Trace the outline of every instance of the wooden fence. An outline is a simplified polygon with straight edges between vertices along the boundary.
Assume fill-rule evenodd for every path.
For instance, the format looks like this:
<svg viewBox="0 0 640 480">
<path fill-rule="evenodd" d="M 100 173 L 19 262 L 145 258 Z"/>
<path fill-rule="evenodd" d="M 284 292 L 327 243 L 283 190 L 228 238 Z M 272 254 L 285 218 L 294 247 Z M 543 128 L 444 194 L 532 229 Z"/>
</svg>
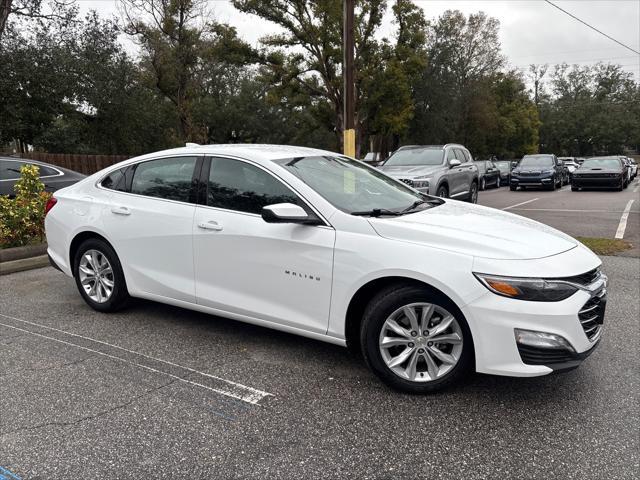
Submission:
<svg viewBox="0 0 640 480">
<path fill-rule="evenodd" d="M 127 155 L 97 155 L 75 154 L 59 154 L 35 152 L 26 152 L 28 153 L 16 154 L 12 156 L 18 156 L 25 159 L 35 160 L 66 168 L 88 175 L 92 174 L 102 169 L 132 157 Z"/>
</svg>

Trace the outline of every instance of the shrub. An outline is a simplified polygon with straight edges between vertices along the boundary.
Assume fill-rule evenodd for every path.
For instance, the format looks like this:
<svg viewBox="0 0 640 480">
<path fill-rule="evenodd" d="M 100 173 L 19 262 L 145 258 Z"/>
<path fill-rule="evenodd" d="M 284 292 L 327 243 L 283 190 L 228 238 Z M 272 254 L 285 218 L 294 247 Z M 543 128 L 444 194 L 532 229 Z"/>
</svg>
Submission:
<svg viewBox="0 0 640 480">
<path fill-rule="evenodd" d="M 39 178 L 39 167 L 32 165 L 26 165 L 21 168 L 21 177 L 14 186 L 16 196 L 13 200 L 6 196 L 0 196 L 0 248 L 6 248 L 27 245 L 35 240 L 44 241 L 44 215 L 46 203 L 52 194 L 44 191 L 44 185 Z"/>
</svg>

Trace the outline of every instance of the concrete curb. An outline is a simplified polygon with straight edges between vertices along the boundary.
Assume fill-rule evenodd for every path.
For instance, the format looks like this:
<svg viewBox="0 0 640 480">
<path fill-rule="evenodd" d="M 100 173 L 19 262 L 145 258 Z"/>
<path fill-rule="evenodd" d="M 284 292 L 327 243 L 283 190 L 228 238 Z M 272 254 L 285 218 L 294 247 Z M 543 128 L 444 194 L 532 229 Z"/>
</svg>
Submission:
<svg viewBox="0 0 640 480">
<path fill-rule="evenodd" d="M 39 256 L 19 259 L 0 263 L 0 275 L 5 275 L 21 271 L 45 267 L 49 265 L 48 255 L 41 255 Z"/>
<path fill-rule="evenodd" d="M 35 245 L 29 245 L 21 247 L 17 247 L 4 249 L 0 249 L 0 263 L 44 255 L 47 253 L 47 244 L 45 243 Z"/>
</svg>

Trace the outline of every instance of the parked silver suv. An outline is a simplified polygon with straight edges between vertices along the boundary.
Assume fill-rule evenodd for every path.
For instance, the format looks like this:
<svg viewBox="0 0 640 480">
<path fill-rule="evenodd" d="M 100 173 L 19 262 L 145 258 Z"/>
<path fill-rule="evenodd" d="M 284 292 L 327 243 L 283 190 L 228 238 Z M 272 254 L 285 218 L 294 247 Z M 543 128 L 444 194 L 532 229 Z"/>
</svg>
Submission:
<svg viewBox="0 0 640 480">
<path fill-rule="evenodd" d="M 436 146 L 408 146 L 402 147 L 392 154 L 380 169 L 389 175 L 400 180 L 421 192 L 442 197 L 448 197 L 467 200 L 473 203 L 477 203 L 478 189 L 478 170 L 469 151 L 463 146 L 456 143 Z"/>
</svg>

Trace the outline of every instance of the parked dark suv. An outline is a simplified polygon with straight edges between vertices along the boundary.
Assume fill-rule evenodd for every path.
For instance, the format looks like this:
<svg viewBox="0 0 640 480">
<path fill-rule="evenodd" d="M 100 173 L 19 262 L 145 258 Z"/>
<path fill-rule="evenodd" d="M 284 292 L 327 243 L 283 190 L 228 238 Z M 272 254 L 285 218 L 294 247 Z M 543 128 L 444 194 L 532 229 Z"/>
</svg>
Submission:
<svg viewBox="0 0 640 480">
<path fill-rule="evenodd" d="M 542 187 L 546 189 L 553 190 L 562 186 L 568 174 L 566 169 L 561 161 L 553 154 L 537 154 L 533 155 L 526 155 L 522 158 L 511 172 L 510 184 L 510 188 L 513 192 L 519 187 L 523 188 L 530 187 Z"/>
</svg>

